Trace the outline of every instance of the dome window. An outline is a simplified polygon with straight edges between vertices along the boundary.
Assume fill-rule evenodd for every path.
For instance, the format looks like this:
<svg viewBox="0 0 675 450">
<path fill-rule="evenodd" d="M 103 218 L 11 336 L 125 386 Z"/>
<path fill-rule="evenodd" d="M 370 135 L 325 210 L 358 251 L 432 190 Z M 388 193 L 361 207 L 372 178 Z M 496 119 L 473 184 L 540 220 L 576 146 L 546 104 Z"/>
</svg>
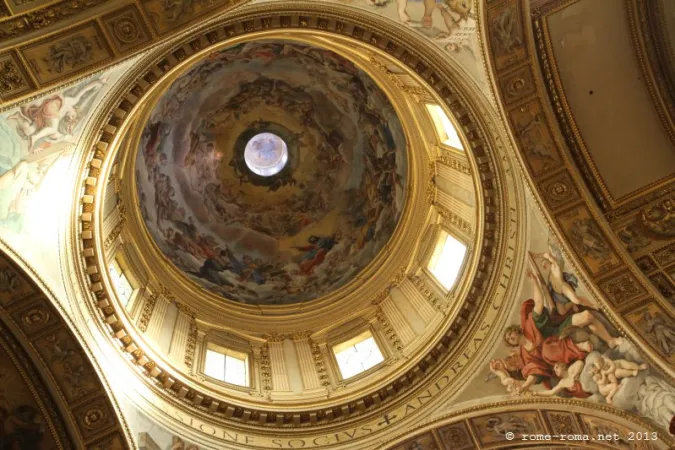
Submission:
<svg viewBox="0 0 675 450">
<path fill-rule="evenodd" d="M 465 244 L 459 241 L 446 232 L 442 232 L 438 240 L 434 251 L 427 268 L 440 284 L 449 292 L 454 286 L 465 258 L 467 248 Z"/>
<path fill-rule="evenodd" d="M 332 347 L 343 379 L 347 379 L 374 367 L 385 360 L 371 332 L 367 331 L 347 341 Z"/>
<path fill-rule="evenodd" d="M 127 307 L 132 296 L 134 290 L 129 281 L 129 280 L 116 259 L 111 263 L 109 270 L 114 288 L 122 304 Z"/>
<path fill-rule="evenodd" d="M 463 147 L 458 132 L 450 119 L 441 106 L 434 104 L 425 104 L 434 125 L 441 144 L 463 151 Z"/>
<path fill-rule="evenodd" d="M 204 374 L 212 378 L 228 383 L 246 387 L 249 385 L 248 364 L 248 356 L 244 354 L 210 344 L 206 351 L 204 366 Z"/>
</svg>

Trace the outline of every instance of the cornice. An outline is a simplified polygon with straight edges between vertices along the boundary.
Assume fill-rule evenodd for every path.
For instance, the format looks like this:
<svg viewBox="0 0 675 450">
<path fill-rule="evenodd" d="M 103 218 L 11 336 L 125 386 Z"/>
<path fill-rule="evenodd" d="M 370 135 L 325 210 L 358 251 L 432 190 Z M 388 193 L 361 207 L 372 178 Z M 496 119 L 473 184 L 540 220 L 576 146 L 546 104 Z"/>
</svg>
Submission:
<svg viewBox="0 0 675 450">
<path fill-rule="evenodd" d="M 307 3 L 296 3 L 291 6 L 272 4 L 241 10 L 219 25 L 192 36 L 193 42 L 213 45 L 232 37 L 275 28 L 301 30 L 309 29 L 339 35 L 348 35 L 371 45 L 403 63 L 434 90 L 436 95 L 455 115 L 468 141 L 467 152 L 472 155 L 472 171 L 480 176 L 482 201 L 488 205 L 475 233 L 484 239 L 475 277 L 467 288 L 468 294 L 450 326 L 424 359 L 390 385 L 346 403 L 329 408 L 304 411 L 296 409 L 292 414 L 268 409 L 255 409 L 196 391 L 194 387 L 168 367 L 162 367 L 150 358 L 156 357 L 150 352 L 136 351 L 137 347 L 128 342 L 123 346 L 131 351 L 140 372 L 159 380 L 163 387 L 156 384 L 152 387 L 174 402 L 197 411 L 209 411 L 210 419 L 250 427 L 293 427 L 296 415 L 299 425 L 308 427 L 327 425 L 357 418 L 362 420 L 380 413 L 383 407 L 399 405 L 413 395 L 418 386 L 433 385 L 434 379 L 463 349 L 455 347 L 466 331 L 479 329 L 487 312 L 492 310 L 495 315 L 502 309 L 500 305 L 490 305 L 487 300 L 497 296 L 498 283 L 505 268 L 497 269 L 504 256 L 502 227 L 511 219 L 502 210 L 507 188 L 502 180 L 501 165 L 495 154 L 484 123 L 443 63 L 443 56 L 436 52 L 431 52 L 415 37 L 401 33 L 371 14 L 348 12 L 339 6 Z M 96 199 L 101 192 L 102 182 L 114 156 L 109 150 L 119 143 L 120 124 L 133 111 L 141 96 L 178 62 L 175 49 L 180 47 L 187 56 L 194 53 L 184 40 L 162 56 L 152 55 L 147 61 L 161 61 L 155 66 L 139 64 L 140 77 L 105 110 L 113 114 L 102 113 L 100 125 L 103 134 L 87 143 L 83 148 L 92 149 L 86 157 L 79 192 L 87 199 L 82 208 L 73 215 L 73 233 L 82 240 L 72 251 L 74 255 L 81 255 L 86 248 L 88 256 L 79 260 L 81 279 L 91 292 L 86 307 L 99 308 L 105 317 L 106 326 L 117 336 L 128 336 L 131 331 L 127 330 L 108 293 L 108 286 L 100 279 L 101 270 L 87 277 L 83 268 L 98 265 L 96 255 L 102 254 L 101 241 L 95 241 L 95 211 L 90 205 L 101 204 Z M 510 277 L 505 277 L 504 286 L 510 285 Z M 517 200 L 510 194 L 512 203 Z"/>
</svg>

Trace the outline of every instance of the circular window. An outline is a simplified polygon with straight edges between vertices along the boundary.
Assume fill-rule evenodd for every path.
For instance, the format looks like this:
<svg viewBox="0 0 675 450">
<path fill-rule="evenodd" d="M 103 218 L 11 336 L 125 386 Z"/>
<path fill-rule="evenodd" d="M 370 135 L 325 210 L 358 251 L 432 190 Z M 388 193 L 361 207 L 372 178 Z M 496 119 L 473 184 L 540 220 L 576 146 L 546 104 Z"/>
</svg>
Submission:
<svg viewBox="0 0 675 450">
<path fill-rule="evenodd" d="M 286 143 L 278 136 L 272 133 L 258 133 L 250 139 L 246 145 L 244 152 L 244 157 L 247 167 L 253 172 L 258 175 L 268 177 L 278 174 L 285 166 L 288 160 L 288 149 Z"/>
</svg>

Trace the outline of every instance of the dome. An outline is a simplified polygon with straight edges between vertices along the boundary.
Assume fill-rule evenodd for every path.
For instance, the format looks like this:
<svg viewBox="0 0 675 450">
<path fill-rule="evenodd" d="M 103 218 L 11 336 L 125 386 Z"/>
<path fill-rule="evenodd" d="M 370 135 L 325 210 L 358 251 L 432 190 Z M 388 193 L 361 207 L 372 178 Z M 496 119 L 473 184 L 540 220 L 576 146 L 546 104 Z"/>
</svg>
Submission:
<svg viewBox="0 0 675 450">
<path fill-rule="evenodd" d="M 322 297 L 347 284 L 376 257 L 392 236 L 402 212 L 406 191 L 406 140 L 401 123 L 387 96 L 367 74 L 337 53 L 307 44 L 280 40 L 259 40 L 233 46 L 212 54 L 191 67 L 161 95 L 145 123 L 136 162 L 136 187 L 145 226 L 163 254 L 188 277 L 207 290 L 234 301 L 255 305 L 288 305 Z"/>
</svg>

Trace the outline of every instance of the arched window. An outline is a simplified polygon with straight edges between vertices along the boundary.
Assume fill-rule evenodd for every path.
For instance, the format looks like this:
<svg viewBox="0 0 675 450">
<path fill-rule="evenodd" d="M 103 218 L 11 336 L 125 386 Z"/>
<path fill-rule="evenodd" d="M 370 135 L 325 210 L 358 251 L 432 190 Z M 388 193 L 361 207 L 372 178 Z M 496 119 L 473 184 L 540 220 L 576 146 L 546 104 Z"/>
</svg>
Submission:
<svg viewBox="0 0 675 450">
<path fill-rule="evenodd" d="M 343 379 L 347 379 L 365 371 L 375 366 L 384 361 L 384 358 L 371 332 L 367 331 L 343 343 L 334 346 L 333 350 Z"/>
</svg>

